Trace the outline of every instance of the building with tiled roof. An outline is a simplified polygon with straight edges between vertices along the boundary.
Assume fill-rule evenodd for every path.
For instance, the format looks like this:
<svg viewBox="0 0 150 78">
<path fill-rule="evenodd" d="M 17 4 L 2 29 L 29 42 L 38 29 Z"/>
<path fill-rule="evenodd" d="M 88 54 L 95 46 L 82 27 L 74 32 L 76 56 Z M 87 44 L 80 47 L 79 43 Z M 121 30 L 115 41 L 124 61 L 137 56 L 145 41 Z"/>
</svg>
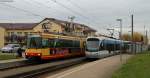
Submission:
<svg viewBox="0 0 150 78">
<path fill-rule="evenodd" d="M 76 23 L 72 23 L 70 22 L 57 19 L 51 18 L 45 18 L 45 19 L 38 23 L 0 23 L 0 32 L 1 30 L 0 37 L 0 48 L 4 46 L 5 44 L 14 43 L 26 44 L 26 39 L 27 35 L 31 35 L 32 34 L 41 32 L 58 34 L 69 35 L 84 36 L 95 35 L 96 30 L 93 29 L 83 24 Z M 71 26 L 73 27 L 70 27 Z"/>
<path fill-rule="evenodd" d="M 0 27 L 2 27 L 7 30 L 25 30 L 32 29 L 39 23 L 0 23 Z"/>
</svg>

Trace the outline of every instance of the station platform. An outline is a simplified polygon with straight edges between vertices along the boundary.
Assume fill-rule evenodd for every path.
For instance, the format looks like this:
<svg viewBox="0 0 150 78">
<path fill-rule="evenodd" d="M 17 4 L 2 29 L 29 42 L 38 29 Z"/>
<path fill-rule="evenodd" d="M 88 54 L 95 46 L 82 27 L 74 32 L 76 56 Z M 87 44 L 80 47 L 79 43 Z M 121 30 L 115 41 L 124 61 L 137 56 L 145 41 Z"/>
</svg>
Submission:
<svg viewBox="0 0 150 78">
<path fill-rule="evenodd" d="M 122 61 L 120 61 L 120 55 L 118 55 L 102 59 L 92 62 L 79 66 L 76 67 L 62 72 L 52 75 L 46 78 L 111 78 L 113 72 L 114 72 L 118 69 L 120 68 L 123 63 L 126 63 L 126 60 L 132 57 L 134 55 L 130 55 L 124 54 L 126 55 L 122 55 Z"/>
</svg>

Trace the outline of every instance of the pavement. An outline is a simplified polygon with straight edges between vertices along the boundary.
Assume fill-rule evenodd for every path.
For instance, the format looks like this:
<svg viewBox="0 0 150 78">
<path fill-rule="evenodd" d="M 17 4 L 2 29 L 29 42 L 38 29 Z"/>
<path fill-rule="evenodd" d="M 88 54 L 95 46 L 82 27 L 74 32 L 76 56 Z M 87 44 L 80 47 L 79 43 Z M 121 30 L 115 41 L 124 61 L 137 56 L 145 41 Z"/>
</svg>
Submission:
<svg viewBox="0 0 150 78">
<path fill-rule="evenodd" d="M 118 55 L 110 57 L 103 59 L 102 59 L 92 62 L 76 67 L 62 72 L 55 74 L 51 75 L 48 77 L 46 78 L 111 78 L 112 74 L 121 67 L 122 64 L 126 63 L 126 62 L 129 58 L 133 56 L 134 55 L 128 55 L 126 54 L 121 56 L 123 57 L 121 62 L 120 59 L 120 55 Z"/>
</svg>

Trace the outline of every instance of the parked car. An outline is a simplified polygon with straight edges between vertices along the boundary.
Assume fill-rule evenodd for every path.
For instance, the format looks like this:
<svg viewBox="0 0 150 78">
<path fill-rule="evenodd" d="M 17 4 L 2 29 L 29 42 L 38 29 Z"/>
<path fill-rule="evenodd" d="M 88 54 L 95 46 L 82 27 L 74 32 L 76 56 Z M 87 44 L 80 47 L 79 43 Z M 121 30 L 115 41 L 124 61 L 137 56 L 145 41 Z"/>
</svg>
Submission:
<svg viewBox="0 0 150 78">
<path fill-rule="evenodd" d="M 1 49 L 2 53 L 6 52 L 10 53 L 17 52 L 17 51 L 21 46 L 18 44 L 9 44 L 5 46 Z"/>
</svg>

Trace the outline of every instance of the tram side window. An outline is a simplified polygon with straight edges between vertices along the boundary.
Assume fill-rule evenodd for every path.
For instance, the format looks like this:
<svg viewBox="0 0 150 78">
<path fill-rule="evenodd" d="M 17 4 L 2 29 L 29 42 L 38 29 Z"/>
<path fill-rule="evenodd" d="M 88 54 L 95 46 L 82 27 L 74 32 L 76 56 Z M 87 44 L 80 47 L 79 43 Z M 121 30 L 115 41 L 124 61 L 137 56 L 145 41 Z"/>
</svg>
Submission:
<svg viewBox="0 0 150 78">
<path fill-rule="evenodd" d="M 48 46 L 50 47 L 54 47 L 55 43 L 55 40 L 53 39 L 48 39 Z"/>
<path fill-rule="evenodd" d="M 73 47 L 73 41 L 71 40 L 65 40 L 64 43 L 65 41 L 65 46 L 68 47 Z"/>
<path fill-rule="evenodd" d="M 48 47 L 48 39 L 43 39 L 42 42 L 42 47 L 44 48 Z"/>
<path fill-rule="evenodd" d="M 115 49 L 118 50 L 119 50 L 120 46 L 118 42 L 119 41 L 115 41 Z"/>
<path fill-rule="evenodd" d="M 106 50 L 107 48 L 107 41 L 105 40 L 103 40 L 103 50 Z"/>
<path fill-rule="evenodd" d="M 100 50 L 105 50 L 105 46 L 106 48 L 104 41 L 105 40 L 103 40 L 100 45 L 99 50 L 102 51 Z"/>
<path fill-rule="evenodd" d="M 63 47 L 64 45 L 64 44 L 63 40 L 58 39 L 60 40 L 58 40 L 57 38 L 56 43 L 56 47 Z"/>
<path fill-rule="evenodd" d="M 68 40 L 59 39 L 58 41 L 57 39 L 56 47 L 80 47 L 80 41 L 76 41 Z"/>
<path fill-rule="evenodd" d="M 116 45 L 116 49 L 118 49 L 119 50 L 121 45 L 118 43 Z"/>
<path fill-rule="evenodd" d="M 74 47 L 80 47 L 80 41 L 74 41 Z"/>
<path fill-rule="evenodd" d="M 57 40 L 56 47 L 73 47 L 73 41 L 71 40 L 67 40 L 59 39 L 61 40 Z"/>
<path fill-rule="evenodd" d="M 42 46 L 41 45 L 41 41 L 42 43 L 41 37 L 30 37 L 32 38 L 28 38 L 27 45 L 28 48 L 41 48 Z"/>
</svg>

